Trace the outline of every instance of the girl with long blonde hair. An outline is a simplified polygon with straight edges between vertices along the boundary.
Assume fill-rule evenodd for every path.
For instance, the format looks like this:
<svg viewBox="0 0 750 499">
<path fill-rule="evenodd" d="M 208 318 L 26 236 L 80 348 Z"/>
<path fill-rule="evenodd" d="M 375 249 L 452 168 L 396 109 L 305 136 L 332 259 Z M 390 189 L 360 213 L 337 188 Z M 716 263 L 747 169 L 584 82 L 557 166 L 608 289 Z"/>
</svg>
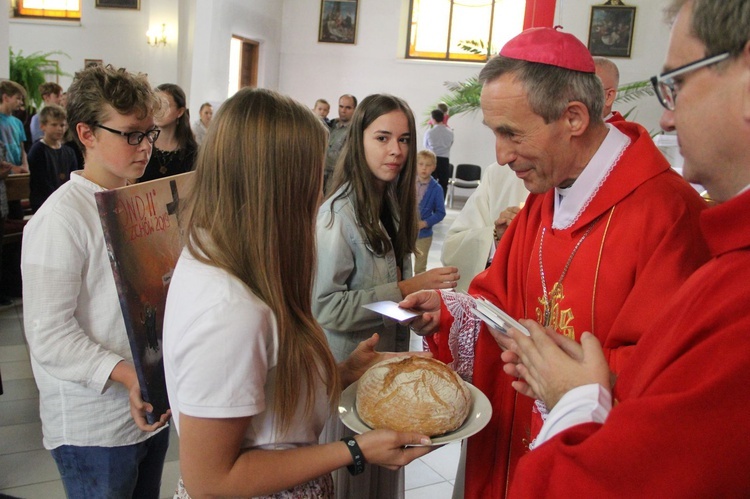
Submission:
<svg viewBox="0 0 750 499">
<path fill-rule="evenodd" d="M 187 244 L 173 274 L 165 312 L 164 341 L 165 374 L 174 420 L 179 433 L 182 478 L 179 491 L 183 496 L 263 496 L 291 489 L 299 497 L 332 497 L 331 471 L 354 462 L 345 442 L 317 445 L 318 436 L 343 387 L 355 380 L 372 363 L 385 357 L 375 352 L 376 335 L 361 344 L 352 357 L 337 365 L 328 349 L 323 331 L 313 318 L 310 301 L 315 260 L 315 216 L 320 199 L 327 132 L 318 118 L 307 108 L 289 98 L 268 90 L 242 89 L 221 107 L 199 153 L 193 184 L 183 207 Z M 428 452 L 423 449 L 403 449 L 404 445 L 428 441 L 425 436 L 378 430 L 357 436 L 356 440 L 366 461 L 396 468 Z"/>
</svg>

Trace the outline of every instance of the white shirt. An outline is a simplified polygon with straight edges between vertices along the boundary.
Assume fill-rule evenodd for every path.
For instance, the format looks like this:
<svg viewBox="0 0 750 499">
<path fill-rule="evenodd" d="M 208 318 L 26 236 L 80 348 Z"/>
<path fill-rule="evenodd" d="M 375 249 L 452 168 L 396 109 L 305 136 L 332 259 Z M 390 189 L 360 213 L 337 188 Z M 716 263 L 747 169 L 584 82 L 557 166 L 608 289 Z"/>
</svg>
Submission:
<svg viewBox="0 0 750 499">
<path fill-rule="evenodd" d="M 533 449 L 552 438 L 559 433 L 580 424 L 594 422 L 603 424 L 612 408 L 612 398 L 611 393 L 598 384 L 590 384 L 578 387 L 566 393 L 549 413 L 544 416 L 544 424 L 539 434 L 529 448 Z"/>
<path fill-rule="evenodd" d="M 163 337 L 165 376 L 174 422 L 179 433 L 181 414 L 205 418 L 229 418 L 253 416 L 243 441 L 242 448 L 282 448 L 315 444 L 329 414 L 327 396 L 322 381 L 317 384 L 316 398 L 312 417 L 304 416 L 305 397 L 303 392 L 299 399 L 292 426 L 284 436 L 278 435 L 273 428 L 278 423 L 274 412 L 275 382 L 279 341 L 276 320 L 272 310 L 241 281 L 224 270 L 199 262 L 184 248 L 173 275 L 166 304 Z"/>
<path fill-rule="evenodd" d="M 448 158 L 454 138 L 454 132 L 448 127 L 442 124 L 438 124 L 426 131 L 424 138 L 424 147 L 433 152 L 436 156 Z"/>
<path fill-rule="evenodd" d="M 40 394 L 40 414 L 42 422 L 45 448 L 50 449 L 63 445 L 111 447 L 134 444 L 154 435 L 138 429 L 130 414 L 129 396 L 125 386 L 108 380 L 111 372 L 117 363 L 123 360 L 133 361 L 94 195 L 103 188 L 83 178 L 78 170 L 72 174 L 70 180 L 55 191 L 28 223 L 23 233 L 22 257 L 24 311 L 24 326 L 31 356 L 31 363 Z"/>
</svg>

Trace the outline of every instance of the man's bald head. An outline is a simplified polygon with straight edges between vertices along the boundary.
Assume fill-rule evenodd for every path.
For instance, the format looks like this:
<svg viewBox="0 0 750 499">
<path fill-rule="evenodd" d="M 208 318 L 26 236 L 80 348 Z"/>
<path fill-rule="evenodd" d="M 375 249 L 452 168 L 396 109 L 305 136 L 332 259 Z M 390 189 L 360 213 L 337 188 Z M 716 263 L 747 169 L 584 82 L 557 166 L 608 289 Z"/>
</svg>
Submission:
<svg viewBox="0 0 750 499">
<path fill-rule="evenodd" d="M 603 117 L 608 116 L 611 112 L 617 93 L 617 89 L 619 86 L 619 70 L 615 63 L 608 59 L 601 57 L 593 57 L 597 76 L 601 79 L 604 89 L 605 101 L 603 111 Z"/>
</svg>

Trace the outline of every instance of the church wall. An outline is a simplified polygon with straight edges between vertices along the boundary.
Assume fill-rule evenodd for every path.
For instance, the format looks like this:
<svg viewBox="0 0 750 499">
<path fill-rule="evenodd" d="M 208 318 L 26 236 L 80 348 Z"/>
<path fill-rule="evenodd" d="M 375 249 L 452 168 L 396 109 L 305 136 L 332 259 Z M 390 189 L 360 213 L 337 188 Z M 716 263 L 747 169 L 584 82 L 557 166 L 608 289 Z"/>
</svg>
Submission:
<svg viewBox="0 0 750 499">
<path fill-rule="evenodd" d="M 458 81 L 477 74 L 481 68 L 480 64 L 416 61 L 403 58 L 406 35 L 408 0 L 360 0 L 356 45 L 317 43 L 317 36 L 320 2 L 316 0 L 285 0 L 280 77 L 280 89 L 311 106 L 321 96 L 333 104 L 330 118 L 337 117 L 337 98 L 344 93 L 353 93 L 360 99 L 371 93 L 388 92 L 404 98 L 411 106 L 420 121 L 445 92 L 444 81 Z M 627 5 L 636 6 L 635 35 L 631 59 L 614 59 L 621 69 L 623 83 L 648 78 L 660 70 L 668 39 L 668 28 L 662 21 L 662 9 L 667 2 L 663 0 L 626 0 Z M 456 133 L 451 159 L 453 163 L 475 163 L 484 166 L 494 161 L 493 139 L 490 133 L 481 123 L 481 113 L 451 117 L 450 122 Z M 600 0 L 558 0 L 555 22 L 587 43 L 591 5 L 602 4 Z M 649 129 L 657 130 L 660 107 L 655 98 L 646 97 L 638 106 L 634 117 Z M 626 103 L 617 107 L 621 112 L 629 109 L 637 103 Z M 424 129 L 420 127 L 418 140 L 421 148 Z"/>
<path fill-rule="evenodd" d="M 335 117 L 338 95 L 351 92 L 361 99 L 370 93 L 387 92 L 404 98 L 412 107 L 419 123 L 445 92 L 444 81 L 460 81 L 479 72 L 480 64 L 431 62 L 403 59 L 408 0 L 360 0 L 357 24 L 357 39 L 355 45 L 322 43 L 317 41 L 320 0 L 142 0 L 140 11 L 95 8 L 93 0 L 83 2 L 83 22 L 67 24 L 0 19 L 0 41 L 7 30 L 9 46 L 27 53 L 60 49 L 71 57 L 59 56 L 60 67 L 71 75 L 60 79 L 62 86 L 69 85 L 73 73 L 82 67 L 84 59 L 101 59 L 116 66 L 148 73 L 153 83 L 176 82 L 187 91 L 191 109 L 196 109 L 204 101 L 219 103 L 226 99 L 229 64 L 229 45 L 232 34 L 260 41 L 259 85 L 287 93 L 310 106 L 321 96 L 332 103 L 331 117 Z M 667 0 L 627 0 L 627 4 L 637 7 L 632 58 L 615 60 L 620 68 L 623 82 L 648 78 L 660 70 L 668 39 L 668 28 L 662 21 L 662 10 Z M 491 134 L 481 124 L 481 113 L 451 117 L 451 123 L 457 133 L 451 157 L 454 163 L 466 162 L 485 165 L 495 160 Z M 598 0 L 558 0 L 556 22 L 586 42 L 591 6 L 602 3 Z M 650 130 L 657 131 L 660 108 L 654 98 L 639 101 L 634 117 Z M 170 28 L 170 41 L 167 47 L 151 47 L 146 44 L 145 31 L 166 22 Z M 623 103 L 616 108 L 624 113 L 637 103 Z M 418 142 L 422 143 L 424 129 L 419 127 Z M 0 67 L 7 68 L 2 59 L 8 55 L 0 54 Z"/>
</svg>

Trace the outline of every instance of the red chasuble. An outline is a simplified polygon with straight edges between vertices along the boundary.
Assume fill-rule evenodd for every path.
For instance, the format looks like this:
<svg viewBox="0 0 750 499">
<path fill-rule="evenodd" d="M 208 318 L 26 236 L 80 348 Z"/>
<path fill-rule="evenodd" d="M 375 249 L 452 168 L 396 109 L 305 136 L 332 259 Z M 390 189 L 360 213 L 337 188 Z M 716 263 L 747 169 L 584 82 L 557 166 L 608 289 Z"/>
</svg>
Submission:
<svg viewBox="0 0 750 499">
<path fill-rule="evenodd" d="M 701 225 L 713 258 L 691 276 L 676 293 L 666 292 L 655 298 L 665 307 L 660 319 L 651 324 L 616 382 L 614 394 L 618 402 L 603 425 L 593 423 L 577 426 L 563 432 L 529 453 L 520 461 L 511 492 L 516 497 L 746 497 L 750 494 L 750 473 L 746 470 L 750 457 L 750 391 L 750 326 L 747 321 L 750 301 L 750 191 L 701 214 Z"/>
<path fill-rule="evenodd" d="M 469 290 L 470 295 L 483 295 L 515 318 L 529 318 L 544 322 L 545 315 L 549 314 L 549 324 L 562 334 L 578 340 L 583 332 L 590 331 L 601 341 L 612 370 L 617 373 L 626 364 L 634 346 L 662 310 L 665 297 L 672 295 L 692 272 L 709 257 L 698 226 L 698 216 L 706 205 L 691 186 L 672 170 L 643 127 L 635 123 L 622 121 L 613 124 L 632 141 L 575 223 L 565 230 L 552 229 L 555 190 L 542 195 L 531 195 L 502 238 L 490 268 L 475 278 Z M 541 417 L 532 425 L 532 400 L 515 392 L 511 385 L 512 379 L 502 371 L 501 350 L 483 325 L 475 345 L 473 383 L 488 396 L 493 406 L 492 420 L 485 429 L 468 440 L 465 495 L 472 498 L 504 497 L 516 464 L 541 426 Z M 427 338 L 430 348 L 441 361 L 452 362 L 447 336 L 454 321 L 443 302 L 440 332 Z"/>
</svg>

